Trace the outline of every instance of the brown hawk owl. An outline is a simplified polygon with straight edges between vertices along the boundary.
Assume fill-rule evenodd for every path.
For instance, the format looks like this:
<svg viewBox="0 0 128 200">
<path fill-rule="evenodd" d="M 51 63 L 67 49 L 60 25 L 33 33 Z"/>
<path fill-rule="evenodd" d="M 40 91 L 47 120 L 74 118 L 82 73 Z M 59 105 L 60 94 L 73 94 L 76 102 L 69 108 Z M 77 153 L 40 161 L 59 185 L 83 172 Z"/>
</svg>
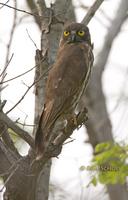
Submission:
<svg viewBox="0 0 128 200">
<path fill-rule="evenodd" d="M 38 156 L 43 154 L 48 142 L 50 137 L 52 133 L 53 128 L 57 119 L 61 117 L 66 118 L 67 115 L 73 113 L 79 101 L 81 96 L 87 85 L 90 76 L 91 70 L 93 63 L 93 52 L 92 54 L 93 45 L 91 44 L 91 40 L 89 30 L 84 24 L 78 23 L 72 23 L 64 27 L 64 28 L 60 42 L 60 44 L 55 62 L 49 73 L 46 85 L 46 93 L 45 98 L 44 109 L 40 119 L 37 131 L 35 140 L 36 152 Z"/>
</svg>

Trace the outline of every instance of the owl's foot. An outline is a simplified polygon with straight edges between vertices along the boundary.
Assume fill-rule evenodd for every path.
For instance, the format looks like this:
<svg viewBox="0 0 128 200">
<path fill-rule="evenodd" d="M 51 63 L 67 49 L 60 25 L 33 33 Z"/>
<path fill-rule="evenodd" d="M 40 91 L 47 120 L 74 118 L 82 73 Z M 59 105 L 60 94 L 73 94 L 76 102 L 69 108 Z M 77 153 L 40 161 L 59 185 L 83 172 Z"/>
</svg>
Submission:
<svg viewBox="0 0 128 200">
<path fill-rule="evenodd" d="M 88 114 L 87 116 L 88 112 L 88 111 L 86 107 L 77 114 L 74 113 L 70 115 L 67 119 L 67 121 L 68 123 L 73 122 L 74 126 L 78 127 L 79 125 L 79 117 L 82 115 L 84 115 L 84 119 L 85 117 L 87 121 L 88 117 Z"/>
<path fill-rule="evenodd" d="M 75 125 L 78 131 L 79 127 L 80 129 L 82 125 L 85 124 L 85 123 L 88 119 L 88 112 L 87 108 L 85 108 L 77 114 L 76 113 L 73 117 L 74 126 Z M 82 121 L 81 125 L 80 122 L 80 121 Z"/>
</svg>

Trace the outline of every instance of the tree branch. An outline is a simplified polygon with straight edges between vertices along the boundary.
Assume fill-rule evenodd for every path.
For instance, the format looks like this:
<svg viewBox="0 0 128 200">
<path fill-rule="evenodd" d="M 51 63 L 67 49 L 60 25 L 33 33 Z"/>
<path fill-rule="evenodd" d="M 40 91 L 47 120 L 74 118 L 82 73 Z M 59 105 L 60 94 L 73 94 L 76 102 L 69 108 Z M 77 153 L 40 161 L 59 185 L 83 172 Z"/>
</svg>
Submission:
<svg viewBox="0 0 128 200">
<path fill-rule="evenodd" d="M 40 62 L 33 67 L 26 71 L 16 76 L 4 81 L 0 81 L 0 85 L 11 81 L 16 79 L 20 77 L 25 75 L 30 72 L 37 67 L 39 66 L 37 65 L 39 65 L 43 62 L 45 58 L 44 58 L 40 60 Z M 12 57 L 11 58 L 12 60 Z M 11 61 L 11 60 L 10 59 L 10 61 Z M 10 63 L 10 62 L 9 61 L 9 63 Z M 0 74 L 0 76 L 1 76 L 1 75 Z"/>
<path fill-rule="evenodd" d="M 10 63 L 11 62 L 14 55 L 13 53 L 10 58 L 10 60 L 9 58 L 7 63 L 6 61 L 6 64 L 3 70 L 0 75 L 0 77 L 4 75 L 2 74 L 5 74 L 7 68 Z M 1 84 L 3 84 L 3 77 L 0 83 Z"/>
<path fill-rule="evenodd" d="M 4 3 L 3 4 L 0 8 L 1 9 L 11 0 L 8 0 Z"/>
<path fill-rule="evenodd" d="M 30 86 L 29 85 L 27 89 L 22 96 L 15 105 L 6 112 L 6 114 L 10 113 L 11 111 L 17 107 L 17 105 L 21 103 L 21 102 L 25 97 L 29 91 L 35 84 L 41 80 L 41 78 L 44 78 L 42 77 L 46 75 L 44 74 L 48 74 L 46 73 L 50 70 L 48 69 L 42 74 L 41 75 L 38 80 L 34 80 L 32 84 Z M 42 59 L 44 62 L 45 58 L 45 55 L 44 58 Z"/>
<path fill-rule="evenodd" d="M 34 16 L 34 14 L 24 10 L 16 8 L 12 6 L 2 3 L 0 3 L 1 6 L 2 4 L 3 8 L 5 6 L 14 10 L 25 13 L 26 14 L 28 14 Z"/>
<path fill-rule="evenodd" d="M 5 66 L 3 70 L 0 75 L 1 78 L 0 83 L 0 92 L 8 86 L 9 85 L 3 86 L 4 80 L 7 74 L 6 71 L 12 59 L 14 54 L 13 53 L 11 57 Z"/>
<path fill-rule="evenodd" d="M 11 150 L 17 154 L 18 157 L 19 155 L 19 154 L 15 146 L 14 145 L 14 144 L 8 132 L 8 128 L 6 124 L 1 121 L 0 126 L 1 136 L 4 142 L 10 150 Z"/>
<path fill-rule="evenodd" d="M 29 85 L 27 89 L 22 96 L 15 105 L 6 112 L 7 115 L 9 113 L 16 108 L 22 101 L 25 97 L 31 88 L 35 85 L 35 80 L 30 86 Z"/>
<path fill-rule="evenodd" d="M 51 134 L 52 136 L 45 150 L 43 155 L 41 157 L 37 157 L 32 164 L 32 171 L 34 171 L 34 173 L 39 173 L 39 172 L 43 167 L 46 162 L 52 157 L 57 157 L 60 153 L 63 145 L 66 139 L 68 139 L 76 128 L 78 129 L 79 128 L 84 124 L 85 124 L 88 118 L 87 115 L 87 111 L 85 108 L 84 110 L 76 115 L 76 119 L 77 123 L 78 124 L 74 123 L 73 117 L 72 117 L 69 119 L 67 124 L 66 127 L 63 128 L 60 133 L 56 136 L 53 134 Z"/>
<path fill-rule="evenodd" d="M 22 129 L 13 122 L 5 113 L 1 112 L 0 113 L 0 121 L 1 121 L 5 124 L 6 124 L 8 128 L 10 128 L 18 135 L 24 140 L 32 147 L 34 148 L 34 141 L 32 137 L 30 136 L 28 132 Z"/>
<path fill-rule="evenodd" d="M 89 9 L 86 15 L 82 21 L 83 24 L 87 25 L 95 14 L 97 10 L 98 10 L 100 6 L 103 2 L 105 0 L 96 0 L 93 4 Z"/>
</svg>

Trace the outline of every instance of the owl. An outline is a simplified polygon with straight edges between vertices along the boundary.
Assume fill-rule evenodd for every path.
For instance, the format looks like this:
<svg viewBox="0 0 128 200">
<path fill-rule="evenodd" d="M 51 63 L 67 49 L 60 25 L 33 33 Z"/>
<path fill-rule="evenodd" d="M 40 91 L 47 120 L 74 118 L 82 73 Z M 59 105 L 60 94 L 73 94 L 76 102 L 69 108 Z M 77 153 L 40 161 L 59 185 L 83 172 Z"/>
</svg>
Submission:
<svg viewBox="0 0 128 200">
<path fill-rule="evenodd" d="M 91 71 L 94 59 L 92 49 L 93 51 L 93 46 L 91 42 L 91 39 L 88 27 L 83 24 L 79 23 L 70 23 L 64 27 L 60 41 L 59 49 L 58 50 L 56 60 L 54 64 L 49 73 L 46 85 L 46 91 L 44 104 L 44 108 L 40 118 L 39 123 L 36 134 L 35 141 L 35 147 L 37 156 L 43 155 L 44 153 L 56 122 L 60 118 L 66 119 L 73 114 L 82 95 L 87 86 Z"/>
</svg>

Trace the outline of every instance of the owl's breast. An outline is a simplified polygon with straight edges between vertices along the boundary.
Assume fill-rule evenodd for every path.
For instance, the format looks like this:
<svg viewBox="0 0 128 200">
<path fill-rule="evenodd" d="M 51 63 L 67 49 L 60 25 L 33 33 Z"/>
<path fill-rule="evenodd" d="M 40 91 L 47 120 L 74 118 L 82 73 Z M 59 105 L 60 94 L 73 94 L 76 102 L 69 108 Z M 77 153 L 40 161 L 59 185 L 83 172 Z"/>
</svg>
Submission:
<svg viewBox="0 0 128 200">
<path fill-rule="evenodd" d="M 86 87 L 89 77 L 91 69 L 91 67 L 89 63 L 88 51 L 84 45 L 79 43 L 77 44 L 68 44 L 59 49 L 57 56 L 56 61 L 53 66 L 49 73 L 49 74 L 46 86 L 46 93 L 45 102 L 55 101 L 54 102 L 54 110 L 58 109 L 59 110 L 63 109 L 63 112 L 68 112 L 73 111 L 76 107 Z"/>
</svg>

